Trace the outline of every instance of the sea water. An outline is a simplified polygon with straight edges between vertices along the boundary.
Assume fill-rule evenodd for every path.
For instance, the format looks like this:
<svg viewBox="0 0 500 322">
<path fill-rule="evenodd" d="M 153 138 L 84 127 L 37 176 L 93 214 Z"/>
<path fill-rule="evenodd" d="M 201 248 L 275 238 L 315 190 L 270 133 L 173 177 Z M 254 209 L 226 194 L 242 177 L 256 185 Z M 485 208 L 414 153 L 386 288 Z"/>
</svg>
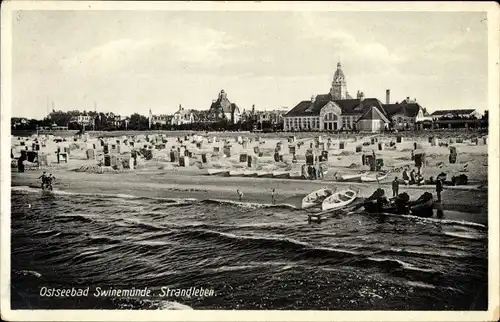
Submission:
<svg viewBox="0 0 500 322">
<path fill-rule="evenodd" d="M 411 216 L 379 215 L 356 213 L 338 215 L 320 223 L 309 223 L 305 211 L 286 205 L 267 206 L 217 200 L 163 199 L 107 194 L 79 194 L 62 191 L 47 194 L 28 187 L 12 187 L 12 228 L 12 287 L 12 309 L 190 309 L 217 309 L 420 310 L 485 310 L 487 306 L 487 226 L 473 222 L 419 218 Z M 213 296 L 125 297 L 121 296 L 52 298 L 39 295 L 42 287 L 69 288 L 111 289 L 149 288 L 158 295 L 162 287 L 174 289 L 200 288 L 213 290 Z"/>
</svg>

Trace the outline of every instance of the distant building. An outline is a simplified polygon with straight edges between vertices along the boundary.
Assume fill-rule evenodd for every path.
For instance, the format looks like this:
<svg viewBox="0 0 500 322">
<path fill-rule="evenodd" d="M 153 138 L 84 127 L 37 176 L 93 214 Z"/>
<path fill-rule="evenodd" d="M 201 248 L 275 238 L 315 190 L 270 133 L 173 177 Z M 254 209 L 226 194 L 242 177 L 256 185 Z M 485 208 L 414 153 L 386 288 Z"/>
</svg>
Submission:
<svg viewBox="0 0 500 322">
<path fill-rule="evenodd" d="M 415 129 L 418 122 L 425 119 L 425 109 L 416 102 L 408 97 L 400 103 L 390 104 L 390 90 L 386 90 L 386 104 L 375 98 L 365 98 L 363 91 L 358 91 L 355 100 L 349 95 L 344 73 L 341 64 L 338 62 L 329 93 L 312 96 L 310 100 L 302 101 L 283 116 L 285 131 L 299 131 L 303 130 L 326 131 L 346 130 L 379 131 L 392 127 L 398 129 Z M 382 121 L 383 127 L 379 125 Z"/>
<path fill-rule="evenodd" d="M 77 115 L 79 116 L 74 116 L 71 120 L 71 122 L 73 122 L 83 126 L 87 126 L 92 125 L 94 124 L 95 118 L 94 116 L 86 115 Z"/>
<path fill-rule="evenodd" d="M 177 125 L 188 124 L 194 123 L 194 116 L 192 111 L 186 110 L 180 105 L 179 104 L 179 109 L 174 114 L 171 120 L 171 124 L 173 125 Z"/>
<path fill-rule="evenodd" d="M 441 128 L 468 128 L 470 127 L 475 128 L 481 126 L 482 115 L 474 109 L 456 109 L 454 110 L 437 110 L 431 114 L 431 118 L 433 119 L 434 127 Z"/>
<path fill-rule="evenodd" d="M 430 121 L 430 119 L 426 117 L 424 109 L 420 104 L 416 102 L 416 99 L 412 100 L 408 97 L 400 103 L 397 102 L 393 104 L 390 103 L 390 92 L 391 91 L 387 90 L 386 98 L 387 102 L 384 104 L 384 108 L 387 113 L 387 116 L 390 118 L 393 128 L 399 130 L 407 129 L 412 130 L 416 129 L 419 122 Z"/>
<path fill-rule="evenodd" d="M 329 93 L 312 96 L 310 100 L 300 102 L 287 113 L 283 117 L 285 131 L 299 131 L 303 130 L 326 131 L 345 129 L 354 129 L 359 118 L 371 107 L 375 107 L 385 114 L 382 104 L 378 99 L 372 98 L 365 98 L 363 93 L 358 91 L 356 100 L 349 95 L 342 66 L 339 61 L 337 66 Z"/>
<path fill-rule="evenodd" d="M 274 125 L 279 124 L 283 122 L 283 116 L 288 112 L 281 110 L 273 110 L 271 111 L 261 111 L 257 112 L 257 121 L 261 123 L 266 122 L 268 122 Z"/>
<path fill-rule="evenodd" d="M 28 124 L 28 120 L 27 118 L 13 117 L 11 119 L 11 127 L 15 129 L 15 128 L 20 127 L 24 125 Z"/>
<path fill-rule="evenodd" d="M 216 121 L 226 120 L 234 124 L 238 123 L 241 119 L 241 115 L 239 107 L 234 103 L 232 103 L 228 100 L 227 95 L 223 89 L 218 96 L 217 100 L 214 100 L 211 105 L 208 112 L 208 118 L 212 121 Z"/>
<path fill-rule="evenodd" d="M 434 119 L 446 119 L 467 118 L 479 118 L 482 116 L 474 109 L 457 109 L 453 110 L 438 110 L 432 113 L 431 116 Z"/>
<path fill-rule="evenodd" d="M 112 112 L 108 113 L 106 113 L 105 116 L 108 124 L 113 126 L 115 127 L 119 127 L 124 126 L 124 124 L 126 119 L 127 118 L 117 114 L 115 114 Z"/>
<path fill-rule="evenodd" d="M 149 111 L 148 122 L 149 120 L 149 128 L 150 128 L 154 125 L 158 125 L 163 126 L 171 123 L 172 117 L 171 115 L 163 114 L 153 115 L 151 109 Z"/>
<path fill-rule="evenodd" d="M 252 105 L 252 109 L 250 111 L 244 110 L 243 111 L 241 114 L 241 122 L 252 122 L 250 121 L 257 122 L 258 120 L 257 112 L 255 109 L 255 105 Z"/>
</svg>

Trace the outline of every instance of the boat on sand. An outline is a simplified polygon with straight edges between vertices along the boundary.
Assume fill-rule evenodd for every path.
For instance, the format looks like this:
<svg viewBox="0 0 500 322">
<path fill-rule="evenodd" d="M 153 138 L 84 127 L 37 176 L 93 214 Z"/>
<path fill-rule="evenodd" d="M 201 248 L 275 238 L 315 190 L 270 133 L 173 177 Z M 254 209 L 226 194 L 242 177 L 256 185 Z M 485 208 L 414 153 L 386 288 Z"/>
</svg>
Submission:
<svg viewBox="0 0 500 322">
<path fill-rule="evenodd" d="M 359 181 L 362 176 L 368 173 L 369 172 L 357 172 L 359 173 L 351 174 L 346 174 L 338 176 L 337 175 L 337 180 L 340 181 L 346 182 L 353 181 Z"/>
<path fill-rule="evenodd" d="M 348 188 L 349 189 L 342 190 L 334 193 L 325 199 L 322 203 L 322 209 L 323 211 L 339 209 L 343 208 L 347 206 L 353 202 L 356 198 L 360 190 L 355 190 Z"/>
<path fill-rule="evenodd" d="M 324 199 L 325 199 L 331 195 L 335 192 L 336 188 L 332 190 L 333 189 L 323 188 L 325 189 L 320 189 L 312 192 L 310 193 L 302 199 L 302 209 L 305 209 L 321 205 Z"/>
<path fill-rule="evenodd" d="M 289 176 L 289 171 L 274 171 L 272 174 L 274 178 L 288 178 Z"/>
<path fill-rule="evenodd" d="M 380 172 L 370 173 L 366 173 L 361 176 L 360 177 L 360 181 L 363 182 L 378 182 L 383 180 L 386 179 L 390 172 L 388 171 L 378 171 Z"/>
<path fill-rule="evenodd" d="M 224 175 L 229 175 L 230 170 L 220 169 L 207 169 L 208 174 L 211 175 L 217 175 L 221 176 Z"/>
</svg>

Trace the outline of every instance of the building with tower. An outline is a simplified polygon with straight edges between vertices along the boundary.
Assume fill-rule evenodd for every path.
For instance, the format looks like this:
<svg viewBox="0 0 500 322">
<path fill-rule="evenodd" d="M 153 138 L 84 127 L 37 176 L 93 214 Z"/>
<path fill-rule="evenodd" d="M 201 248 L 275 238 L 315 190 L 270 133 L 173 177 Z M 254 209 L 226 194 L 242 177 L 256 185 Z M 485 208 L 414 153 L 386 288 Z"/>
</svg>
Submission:
<svg viewBox="0 0 500 322">
<path fill-rule="evenodd" d="M 329 93 L 312 96 L 310 100 L 305 100 L 300 102 L 283 116 L 284 131 L 302 131 L 306 130 L 321 131 L 355 130 L 373 132 L 379 131 L 393 127 L 394 119 L 402 122 L 401 126 L 416 128 L 419 116 L 423 116 L 423 108 L 415 101 L 405 101 L 393 104 L 390 103 L 390 90 L 386 91 L 386 104 L 375 98 L 366 98 L 362 91 L 357 92 L 356 98 L 352 98 L 349 94 L 345 76 L 340 61 L 335 72 Z"/>
<path fill-rule="evenodd" d="M 172 125 L 178 125 L 189 124 L 194 123 L 194 117 L 193 112 L 189 110 L 185 110 L 182 106 L 183 105 L 179 105 L 179 109 L 173 115 L 171 122 Z"/>
<path fill-rule="evenodd" d="M 213 100 L 211 105 L 208 111 L 208 119 L 211 121 L 216 122 L 220 121 L 225 120 L 233 124 L 235 124 L 239 122 L 241 118 L 240 108 L 234 103 L 230 102 L 225 91 L 222 89 L 218 96 L 217 100 Z"/>
</svg>

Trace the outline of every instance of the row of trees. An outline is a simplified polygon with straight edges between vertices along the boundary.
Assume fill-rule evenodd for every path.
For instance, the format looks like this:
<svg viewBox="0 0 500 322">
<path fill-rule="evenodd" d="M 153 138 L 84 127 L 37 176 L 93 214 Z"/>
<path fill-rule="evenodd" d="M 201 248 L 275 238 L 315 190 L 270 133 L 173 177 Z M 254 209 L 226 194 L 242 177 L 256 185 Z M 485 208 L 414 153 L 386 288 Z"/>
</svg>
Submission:
<svg viewBox="0 0 500 322">
<path fill-rule="evenodd" d="M 62 111 L 52 111 L 49 115 L 42 120 L 30 119 L 19 123 L 19 119 L 12 119 L 11 125 L 11 129 L 36 131 L 38 129 L 49 129 L 55 126 L 67 126 L 69 130 L 88 130 L 103 131 L 126 130 L 134 130 L 138 131 L 150 129 L 149 124 L 149 119 L 145 116 L 137 113 L 133 114 L 128 118 L 123 120 L 118 120 L 114 114 L 109 113 L 70 111 L 66 112 Z M 151 130 L 189 130 L 212 131 L 251 131 L 255 130 L 270 131 L 276 131 L 283 130 L 283 124 L 273 124 L 270 122 L 258 122 L 253 118 L 233 124 L 230 120 L 224 119 L 214 122 L 201 121 L 195 119 L 195 123 L 178 125 L 166 124 L 151 124 Z M 85 125 L 77 123 L 77 117 L 82 115 L 89 116 L 91 120 Z"/>
</svg>

